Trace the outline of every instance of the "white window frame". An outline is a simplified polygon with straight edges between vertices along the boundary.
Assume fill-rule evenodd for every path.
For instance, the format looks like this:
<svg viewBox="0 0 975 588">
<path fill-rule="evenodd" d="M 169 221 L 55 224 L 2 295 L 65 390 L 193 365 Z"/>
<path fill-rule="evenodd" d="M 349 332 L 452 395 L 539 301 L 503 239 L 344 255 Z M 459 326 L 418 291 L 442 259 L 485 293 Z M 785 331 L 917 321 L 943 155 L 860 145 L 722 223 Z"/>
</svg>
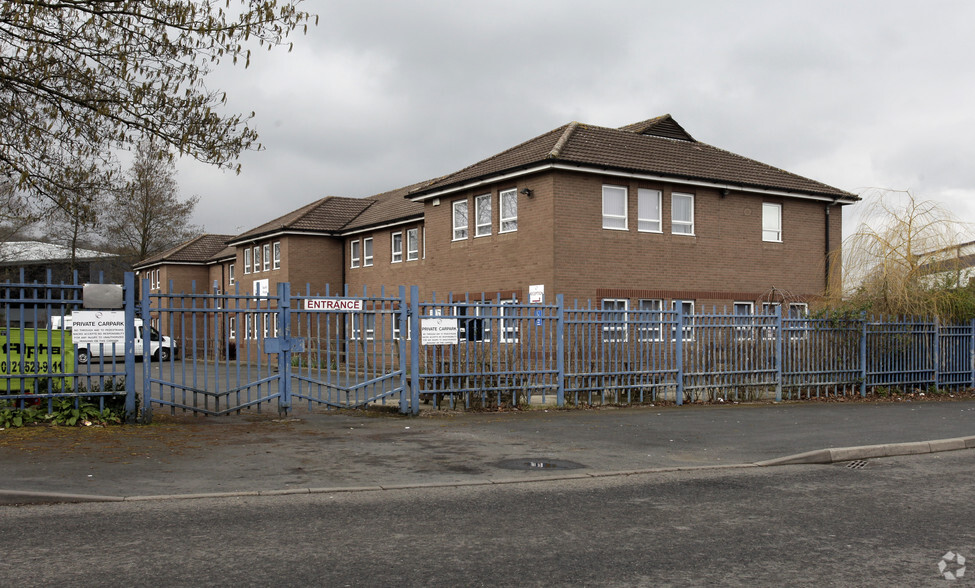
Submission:
<svg viewBox="0 0 975 588">
<path fill-rule="evenodd" d="M 782 242 L 782 204 L 778 203 L 764 202 L 762 205 L 762 240 L 766 242 Z"/>
<path fill-rule="evenodd" d="M 353 340 L 362 340 L 370 341 L 375 340 L 375 330 L 376 312 L 357 312 L 350 315 L 351 321 L 350 333 Z M 365 325 L 365 338 L 362 339 L 362 328 L 363 322 Z"/>
<path fill-rule="evenodd" d="M 518 206 L 518 199 L 517 188 L 499 192 L 499 233 L 517 232 Z M 506 212 L 506 201 L 510 205 Z"/>
<path fill-rule="evenodd" d="M 237 334 L 236 331 L 236 316 L 230 315 L 228 321 L 228 335 L 229 339 L 236 339 Z"/>
<path fill-rule="evenodd" d="M 400 263 L 403 259 L 403 232 L 393 232 L 391 235 L 391 263 Z"/>
<path fill-rule="evenodd" d="M 517 304 L 517 299 L 514 298 L 500 301 L 500 306 L 498 310 L 499 319 L 498 319 L 500 335 L 500 342 L 505 343 L 518 343 L 519 339 L 519 314 L 518 309 L 510 306 Z"/>
<path fill-rule="evenodd" d="M 733 313 L 736 317 L 733 319 L 735 338 L 740 340 L 753 338 L 753 332 L 754 319 L 750 317 L 754 315 L 754 307 L 755 305 L 753 301 L 735 301 L 733 304 Z M 749 317 L 740 319 L 737 317 Z"/>
<path fill-rule="evenodd" d="M 690 341 L 694 339 L 693 319 L 695 304 L 694 300 L 680 300 L 676 299 L 672 301 L 671 310 L 676 312 L 678 302 L 682 305 L 684 321 L 684 325 L 681 326 L 682 338 L 685 341 Z M 676 328 L 671 330 L 671 340 L 676 340 L 675 334 Z"/>
<path fill-rule="evenodd" d="M 244 274 L 246 275 L 251 273 L 251 250 L 249 246 L 243 250 L 243 254 Z"/>
<path fill-rule="evenodd" d="M 694 209 L 695 199 L 694 194 L 686 193 L 673 192 L 671 210 L 672 214 L 671 223 L 672 234 L 680 235 L 695 236 L 695 231 L 694 223 L 695 221 L 695 213 Z M 676 215 L 677 211 L 676 202 L 680 199 L 689 199 L 690 203 L 690 219 L 678 219 Z M 679 226 L 687 229 L 686 231 L 678 230 Z"/>
<path fill-rule="evenodd" d="M 408 261 L 414 261 L 419 259 L 419 228 L 413 228 L 406 231 L 406 248 L 407 252 L 406 259 Z"/>
<path fill-rule="evenodd" d="M 762 315 L 767 316 L 775 316 L 777 313 L 777 309 L 781 308 L 781 302 L 762 302 Z M 773 339 L 775 335 L 774 329 L 766 326 L 762 328 L 764 338 L 769 339 Z"/>
<path fill-rule="evenodd" d="M 261 250 L 259 246 L 255 245 L 253 248 L 253 273 L 259 273 L 261 270 Z"/>
<path fill-rule="evenodd" d="M 230 263 L 228 269 L 229 284 L 234 285 L 236 281 L 235 270 L 235 263 Z"/>
<path fill-rule="evenodd" d="M 360 267 L 361 261 L 361 242 L 358 239 L 350 241 L 350 268 L 356 268 Z"/>
<path fill-rule="evenodd" d="M 662 233 L 662 191 L 658 190 L 638 188 L 638 232 Z M 656 211 L 648 210 L 648 204 L 655 203 Z"/>
<path fill-rule="evenodd" d="M 480 237 L 492 235 L 492 195 L 489 193 L 481 195 L 475 197 L 475 237 Z"/>
<path fill-rule="evenodd" d="M 803 302 L 790 302 L 788 309 L 788 315 L 786 318 L 794 320 L 799 320 L 808 318 L 808 304 Z M 789 339 L 793 341 L 804 339 L 807 333 L 808 323 L 801 322 L 798 329 L 793 323 L 793 330 L 788 331 Z"/>
<path fill-rule="evenodd" d="M 277 241 L 273 243 L 273 269 L 280 269 L 281 255 L 281 242 Z"/>
<path fill-rule="evenodd" d="M 362 267 L 371 267 L 373 264 L 373 237 L 368 237 L 362 239 Z"/>
<path fill-rule="evenodd" d="M 628 230 L 628 190 L 625 186 L 606 185 L 602 185 L 602 228 L 609 230 L 620 230 L 624 231 Z M 611 213 L 607 212 L 607 195 L 622 196 L 622 204 L 623 214 Z"/>
<path fill-rule="evenodd" d="M 600 304 L 602 325 L 602 342 L 628 342 L 628 335 L 627 320 L 629 308 L 629 299 L 607 298 L 601 300 Z M 606 308 L 608 302 L 614 308 Z M 622 302 L 622 308 L 617 307 Z"/>
<path fill-rule="evenodd" d="M 469 208 L 467 199 L 452 201 L 452 211 L 453 241 L 466 240 L 469 234 Z M 462 220 L 457 219 L 459 213 L 463 216 Z"/>
<path fill-rule="evenodd" d="M 399 341 L 402 336 L 402 332 L 400 328 L 399 313 L 398 311 L 391 313 L 392 321 L 392 334 L 393 340 Z M 411 340 L 412 324 L 413 319 L 412 315 L 407 315 L 407 327 L 406 340 Z"/>
<path fill-rule="evenodd" d="M 643 323 L 638 326 L 638 337 L 640 341 L 657 341 L 662 340 L 663 299 L 638 299 L 638 322 Z"/>
<path fill-rule="evenodd" d="M 270 271 L 271 267 L 270 252 L 270 244 L 264 244 L 262 249 L 263 265 L 263 269 L 266 273 L 266 271 Z"/>
</svg>

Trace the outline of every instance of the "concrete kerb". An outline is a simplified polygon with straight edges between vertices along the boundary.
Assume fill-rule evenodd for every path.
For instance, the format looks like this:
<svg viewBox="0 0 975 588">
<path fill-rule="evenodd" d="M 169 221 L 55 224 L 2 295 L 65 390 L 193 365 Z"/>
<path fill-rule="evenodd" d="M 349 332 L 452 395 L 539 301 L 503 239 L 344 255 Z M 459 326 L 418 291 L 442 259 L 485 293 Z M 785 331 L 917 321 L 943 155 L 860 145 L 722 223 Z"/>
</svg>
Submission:
<svg viewBox="0 0 975 588">
<path fill-rule="evenodd" d="M 635 470 L 579 473 L 523 478 L 506 477 L 463 481 L 347 487 L 307 488 L 296 488 L 272 490 L 132 496 L 114 496 L 5 490 L 0 490 L 0 506 L 7 505 L 99 502 L 127 502 L 270 496 L 367 492 L 432 488 L 439 488 L 548 482 L 564 480 L 624 477 L 683 471 L 738 469 L 787 465 L 826 464 L 865 459 L 923 454 L 968 449 L 975 449 L 975 436 L 930 441 L 886 444 L 852 447 L 821 449 L 754 463 L 728 464 L 697 466 L 676 466 Z"/>
<path fill-rule="evenodd" d="M 854 447 L 833 448 L 816 450 L 769 460 L 758 462 L 754 465 L 762 467 L 784 465 L 817 464 L 826 464 L 875 458 L 914 455 L 975 448 L 975 436 L 916 442 L 884 444 Z"/>
</svg>

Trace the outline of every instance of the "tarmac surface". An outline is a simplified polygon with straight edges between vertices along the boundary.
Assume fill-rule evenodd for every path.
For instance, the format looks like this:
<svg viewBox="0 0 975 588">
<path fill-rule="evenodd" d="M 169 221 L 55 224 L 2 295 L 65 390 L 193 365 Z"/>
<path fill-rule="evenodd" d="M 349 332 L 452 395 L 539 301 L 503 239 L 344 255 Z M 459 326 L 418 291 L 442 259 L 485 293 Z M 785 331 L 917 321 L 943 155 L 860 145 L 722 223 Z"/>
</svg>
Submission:
<svg viewBox="0 0 975 588">
<path fill-rule="evenodd" d="M 526 411 L 475 413 L 425 410 L 413 418 L 392 412 L 301 411 L 280 419 L 277 414 L 251 412 L 222 418 L 156 415 L 152 425 L 97 427 L 34 427 L 0 430 L 0 505 L 58 502 L 145 500 L 220 496 L 377 490 L 411 487 L 493 484 L 608 475 L 623 475 L 689 468 L 759 467 L 787 463 L 826 463 L 900 455 L 975 448 L 975 399 L 914 402 L 830 402 L 581 409 L 534 408 Z"/>
</svg>

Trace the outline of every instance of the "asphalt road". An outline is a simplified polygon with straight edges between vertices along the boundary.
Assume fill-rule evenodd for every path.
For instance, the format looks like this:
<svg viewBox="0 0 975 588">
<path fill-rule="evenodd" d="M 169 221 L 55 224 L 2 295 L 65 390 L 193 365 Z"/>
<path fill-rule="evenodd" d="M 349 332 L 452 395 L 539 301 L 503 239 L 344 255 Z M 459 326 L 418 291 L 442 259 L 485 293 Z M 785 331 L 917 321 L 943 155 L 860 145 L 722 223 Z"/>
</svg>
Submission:
<svg viewBox="0 0 975 588">
<path fill-rule="evenodd" d="M 940 561 L 948 572 L 959 572 L 956 554 L 975 558 L 975 502 L 970 499 L 975 476 L 975 452 L 965 451 L 869 460 L 857 469 L 845 464 L 652 473 L 641 475 L 496 485 L 214 499 L 6 507 L 0 520 L 0 577 L 10 586 L 91 586 L 95 585 L 212 586 L 672 586 L 703 585 L 748 586 L 961 586 L 973 584 L 971 575 L 953 583 L 943 578 Z"/>
</svg>

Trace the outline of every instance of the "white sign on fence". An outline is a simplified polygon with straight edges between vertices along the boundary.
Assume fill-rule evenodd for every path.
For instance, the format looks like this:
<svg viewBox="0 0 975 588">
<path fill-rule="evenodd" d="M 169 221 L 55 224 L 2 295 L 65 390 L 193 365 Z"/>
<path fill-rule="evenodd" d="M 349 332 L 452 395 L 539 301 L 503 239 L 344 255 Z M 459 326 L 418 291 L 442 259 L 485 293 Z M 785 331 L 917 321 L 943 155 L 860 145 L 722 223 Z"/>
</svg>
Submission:
<svg viewBox="0 0 975 588">
<path fill-rule="evenodd" d="M 455 318 L 425 318 L 421 320 L 421 345 L 455 345 L 458 341 L 458 320 Z"/>
<path fill-rule="evenodd" d="M 73 340 L 77 343 L 90 344 L 125 344 L 125 325 L 124 321 L 125 315 L 124 311 L 76 311 L 72 312 L 72 323 L 71 327 Z"/>
<path fill-rule="evenodd" d="M 320 298 L 316 299 L 305 299 L 304 310 L 318 310 L 348 312 L 357 312 L 363 310 L 363 301 L 359 299 L 333 298 Z"/>
</svg>

